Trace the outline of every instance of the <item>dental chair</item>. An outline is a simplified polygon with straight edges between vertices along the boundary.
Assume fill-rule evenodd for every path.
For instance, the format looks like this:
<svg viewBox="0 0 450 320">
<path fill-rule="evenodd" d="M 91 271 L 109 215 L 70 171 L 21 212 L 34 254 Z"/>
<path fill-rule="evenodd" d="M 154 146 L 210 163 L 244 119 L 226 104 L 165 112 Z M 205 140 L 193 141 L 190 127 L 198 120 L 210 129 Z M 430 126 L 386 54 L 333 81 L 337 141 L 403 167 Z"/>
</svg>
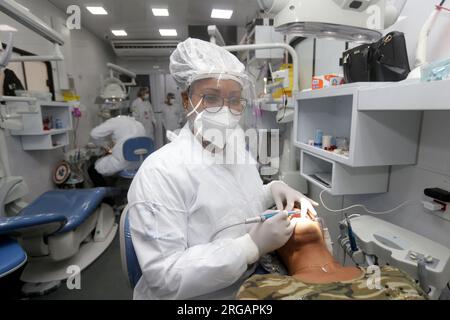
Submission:
<svg viewBox="0 0 450 320">
<path fill-rule="evenodd" d="M 123 155 L 125 160 L 129 162 L 134 162 L 139 164 L 137 169 L 126 169 L 119 173 L 119 177 L 126 179 L 134 179 L 135 176 L 140 167 L 143 163 L 145 159 L 155 151 L 154 143 L 152 139 L 145 137 L 139 137 L 137 138 L 133 138 L 126 141 L 123 146 Z"/>
<path fill-rule="evenodd" d="M 133 289 L 135 288 L 138 282 L 142 276 L 142 273 L 132 241 L 128 213 L 128 207 L 126 207 L 122 214 L 119 228 L 120 248 L 121 255 L 122 269 L 129 285 Z"/>
<path fill-rule="evenodd" d="M 0 237 L 0 279 L 14 272 L 19 269 L 25 264 L 27 260 L 27 256 L 23 249 L 17 241 L 10 239 L 6 237 Z"/>
<path fill-rule="evenodd" d="M 19 253 L 18 242 L 28 256 L 28 261 L 20 278 L 25 284 L 21 291 L 27 295 L 44 294 L 59 286 L 61 281 L 74 275 L 68 272 L 68 267 L 74 266 L 81 272 L 98 258 L 108 247 L 114 238 L 118 228 L 112 208 L 102 202 L 105 198 L 116 196 L 120 192 L 112 188 L 103 188 L 65 191 L 61 190 L 47 192 L 28 205 L 20 210 L 14 209 L 14 216 L 6 216 L 6 206 L 14 206 L 20 199 L 16 191 L 19 185 L 24 183 L 21 178 L 7 178 L 6 182 L 0 178 L 0 236 L 4 239 L 0 250 L 2 259 L 0 263 L 11 264 L 3 268 L 12 270 L 17 269 L 23 260 L 23 255 Z"/>
</svg>

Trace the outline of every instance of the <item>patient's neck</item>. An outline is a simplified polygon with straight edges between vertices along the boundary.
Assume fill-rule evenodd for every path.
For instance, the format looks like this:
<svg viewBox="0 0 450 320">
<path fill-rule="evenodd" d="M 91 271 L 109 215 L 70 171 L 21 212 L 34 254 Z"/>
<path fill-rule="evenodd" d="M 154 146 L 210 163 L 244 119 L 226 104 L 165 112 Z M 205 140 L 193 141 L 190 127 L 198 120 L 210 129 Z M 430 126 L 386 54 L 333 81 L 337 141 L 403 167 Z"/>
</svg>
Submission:
<svg viewBox="0 0 450 320">
<path fill-rule="evenodd" d="M 322 242 L 311 242 L 307 243 L 299 244 L 296 247 L 287 258 L 286 264 L 290 275 L 294 276 L 295 275 L 306 271 L 310 271 L 314 270 L 314 267 L 325 266 L 329 269 L 335 268 L 335 260 L 326 247 Z"/>
</svg>

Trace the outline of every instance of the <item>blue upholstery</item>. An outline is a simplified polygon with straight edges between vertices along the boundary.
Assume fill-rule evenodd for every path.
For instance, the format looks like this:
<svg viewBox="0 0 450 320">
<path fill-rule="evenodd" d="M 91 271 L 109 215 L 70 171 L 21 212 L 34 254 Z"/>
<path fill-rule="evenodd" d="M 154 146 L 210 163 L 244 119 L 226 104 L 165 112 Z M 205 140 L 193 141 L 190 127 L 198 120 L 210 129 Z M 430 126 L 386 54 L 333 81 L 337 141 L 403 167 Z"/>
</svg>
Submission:
<svg viewBox="0 0 450 320">
<path fill-rule="evenodd" d="M 128 216 L 128 212 L 124 212 L 125 216 L 125 221 L 124 226 L 123 235 L 119 235 L 124 237 L 125 251 L 125 256 L 127 267 L 128 278 L 133 289 L 135 288 L 139 280 L 142 276 L 142 272 L 133 246 Z"/>
<path fill-rule="evenodd" d="M 20 235 L 21 232 L 28 229 L 33 229 L 41 226 L 46 228 L 48 234 L 52 234 L 56 232 L 62 228 L 66 224 L 67 220 L 66 216 L 59 214 L 35 214 L 32 218 L 30 215 L 26 216 L 21 215 L 12 217 L 0 217 L 0 235 Z"/>
<path fill-rule="evenodd" d="M 146 159 L 147 157 L 155 151 L 154 144 L 153 140 L 149 138 L 145 137 L 139 137 L 137 138 L 133 138 L 126 141 L 123 146 L 123 155 L 125 160 L 131 162 L 139 162 Z M 148 151 L 142 160 L 140 156 L 135 154 L 135 150 L 144 149 Z"/>
<path fill-rule="evenodd" d="M 33 222 L 39 214 L 47 214 L 49 213 L 66 216 L 68 222 L 55 234 L 62 234 L 73 230 L 80 226 L 99 206 L 104 198 L 113 192 L 108 188 L 98 188 L 96 189 L 66 190 L 49 191 L 41 196 L 24 209 L 22 211 L 20 215 L 22 217 L 32 217 Z"/>
<path fill-rule="evenodd" d="M 26 254 L 21 247 L 17 242 L 17 241 L 6 238 L 0 238 L 0 279 L 8 274 L 13 272 L 22 266 L 26 262 L 27 258 Z"/>
</svg>

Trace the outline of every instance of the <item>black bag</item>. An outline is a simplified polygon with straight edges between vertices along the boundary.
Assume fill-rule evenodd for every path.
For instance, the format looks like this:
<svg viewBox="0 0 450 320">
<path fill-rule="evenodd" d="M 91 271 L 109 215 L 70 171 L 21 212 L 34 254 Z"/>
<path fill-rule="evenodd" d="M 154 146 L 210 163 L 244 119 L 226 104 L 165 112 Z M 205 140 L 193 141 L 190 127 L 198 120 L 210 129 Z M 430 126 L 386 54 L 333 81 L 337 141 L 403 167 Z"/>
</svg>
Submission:
<svg viewBox="0 0 450 320">
<path fill-rule="evenodd" d="M 375 43 L 362 45 L 344 52 L 342 62 L 344 69 L 344 75 L 346 83 L 361 82 L 381 82 L 400 81 L 406 79 L 411 70 L 410 68 L 404 34 L 400 32 L 391 32 Z"/>
<path fill-rule="evenodd" d="M 6 96 L 16 96 L 15 91 L 18 90 L 24 90 L 24 86 L 22 84 L 20 80 L 13 71 L 9 69 L 4 69 L 5 78 L 3 86 L 4 94 Z"/>
<path fill-rule="evenodd" d="M 343 64 L 344 68 L 344 77 L 346 83 L 361 82 L 370 82 L 370 50 L 371 44 L 366 44 L 354 48 L 344 52 Z"/>
</svg>

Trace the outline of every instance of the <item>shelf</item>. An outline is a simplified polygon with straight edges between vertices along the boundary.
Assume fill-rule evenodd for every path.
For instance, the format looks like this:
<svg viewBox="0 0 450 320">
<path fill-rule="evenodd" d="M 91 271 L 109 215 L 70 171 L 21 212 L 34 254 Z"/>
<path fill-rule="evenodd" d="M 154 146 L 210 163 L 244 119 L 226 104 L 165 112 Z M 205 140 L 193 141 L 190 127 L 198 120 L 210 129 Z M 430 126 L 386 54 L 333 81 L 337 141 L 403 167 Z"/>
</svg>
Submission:
<svg viewBox="0 0 450 320">
<path fill-rule="evenodd" d="M 53 129 L 48 131 L 44 131 L 32 133 L 23 133 L 19 134 L 15 133 L 12 133 L 12 135 L 19 136 L 35 136 L 48 135 L 52 135 L 64 133 L 71 131 L 71 129 L 67 129 L 63 128 L 64 129 Z"/>
<path fill-rule="evenodd" d="M 363 111 L 415 111 L 450 110 L 450 99 L 448 99 L 448 93 L 450 90 L 450 80 L 437 81 L 431 82 L 420 82 L 416 81 L 407 81 L 395 83 L 384 83 L 375 87 L 361 87 L 359 90 L 358 110 Z"/>
<path fill-rule="evenodd" d="M 49 135 L 43 135 L 23 136 L 21 137 L 22 141 L 22 146 L 24 150 L 28 151 L 49 150 L 53 150 L 61 148 L 69 145 L 69 136 L 68 132 L 64 132 L 66 133 L 61 133 Z"/>
<path fill-rule="evenodd" d="M 415 81 L 406 81 L 395 83 L 358 83 L 316 90 L 303 91 L 295 96 L 296 106 L 294 121 L 294 145 L 302 150 L 301 175 L 309 181 L 334 195 L 365 194 L 387 192 L 387 184 L 389 176 L 388 167 L 395 165 L 416 165 L 420 133 L 422 110 L 450 110 L 450 101 L 447 93 L 450 88 L 450 80 L 424 83 Z M 322 130 L 324 135 L 329 135 L 338 138 L 346 138 L 349 142 L 349 157 L 330 152 L 308 144 L 309 141 L 314 139 L 317 130 Z"/>
<path fill-rule="evenodd" d="M 331 195 L 346 195 L 373 194 L 384 193 L 388 191 L 389 171 L 389 167 L 375 167 L 353 168 L 343 165 L 339 163 L 302 150 L 301 159 L 301 175 L 306 179 L 323 190 L 327 190 Z"/>
<path fill-rule="evenodd" d="M 20 136 L 22 141 L 23 150 L 53 150 L 69 145 L 69 132 L 72 131 L 72 115 L 69 103 L 59 102 L 36 101 L 36 112 L 32 113 L 25 113 L 21 115 L 21 121 L 23 125 L 23 129 L 19 130 L 11 130 L 11 135 L 16 136 Z M 61 128 L 44 131 L 44 122 L 48 122 L 52 126 Z M 13 108 L 17 108 L 27 102 L 14 102 Z"/>
<path fill-rule="evenodd" d="M 342 163 L 346 165 L 350 165 L 351 164 L 350 159 L 349 157 L 331 152 L 317 147 L 308 145 L 304 143 L 295 143 L 296 146 L 311 153 L 334 161 Z"/>
<path fill-rule="evenodd" d="M 358 111 L 359 92 L 368 85 L 360 83 L 333 88 L 302 92 L 296 95 L 296 107 L 294 119 L 294 145 L 301 149 L 333 161 L 352 167 L 369 167 L 399 165 L 412 165 L 416 163 L 421 117 L 421 111 L 396 112 L 388 111 Z M 326 151 L 308 144 L 309 141 L 314 139 L 316 132 L 319 128 L 324 134 L 339 138 L 345 138 L 349 143 L 349 152 L 348 157 Z M 373 86 L 381 87 L 387 84 L 379 83 Z"/>
</svg>

